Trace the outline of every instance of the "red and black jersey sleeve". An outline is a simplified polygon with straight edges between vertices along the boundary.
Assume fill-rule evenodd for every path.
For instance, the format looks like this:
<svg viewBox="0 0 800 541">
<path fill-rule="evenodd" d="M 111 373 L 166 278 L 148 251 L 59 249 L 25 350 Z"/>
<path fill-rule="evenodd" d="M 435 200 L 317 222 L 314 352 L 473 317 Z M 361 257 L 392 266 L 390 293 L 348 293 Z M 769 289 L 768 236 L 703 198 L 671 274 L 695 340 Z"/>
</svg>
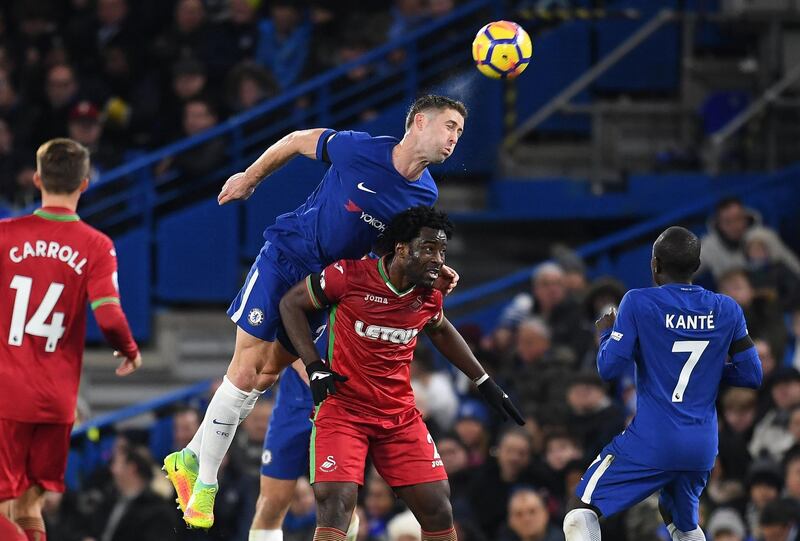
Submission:
<svg viewBox="0 0 800 541">
<path fill-rule="evenodd" d="M 317 308 L 322 309 L 339 302 L 346 293 L 348 278 L 347 274 L 348 270 L 348 262 L 344 260 L 340 260 L 325 268 L 319 273 L 312 274 L 306 278 L 306 286 L 313 304 Z"/>
</svg>

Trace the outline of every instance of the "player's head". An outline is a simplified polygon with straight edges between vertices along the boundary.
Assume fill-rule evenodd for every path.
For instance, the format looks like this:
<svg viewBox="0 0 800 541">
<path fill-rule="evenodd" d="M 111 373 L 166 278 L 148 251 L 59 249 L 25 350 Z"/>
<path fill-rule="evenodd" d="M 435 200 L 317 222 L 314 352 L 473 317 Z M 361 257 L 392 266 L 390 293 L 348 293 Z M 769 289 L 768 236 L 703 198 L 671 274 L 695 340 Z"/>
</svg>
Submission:
<svg viewBox="0 0 800 541">
<path fill-rule="evenodd" d="M 69 195 L 84 190 L 88 187 L 89 167 L 89 151 L 81 144 L 71 139 L 65 138 L 56 138 L 46 142 L 39 147 L 36 154 L 37 167 L 34 176 L 34 184 L 44 192 L 50 194 Z"/>
<path fill-rule="evenodd" d="M 400 213 L 393 218 L 386 230 L 382 242 L 394 252 L 395 264 L 400 264 L 407 278 L 414 284 L 424 287 L 432 287 L 439 275 L 441 267 L 444 263 L 447 243 L 452 234 L 453 226 L 446 214 L 430 207 L 417 206 Z"/>
<path fill-rule="evenodd" d="M 673 282 L 690 283 L 693 275 L 700 266 L 700 242 L 697 236 L 687 229 L 677 226 L 672 226 L 667 229 L 658 237 L 653 246 L 651 267 L 654 280 L 657 285 Z"/>
<path fill-rule="evenodd" d="M 468 111 L 462 102 L 441 95 L 426 95 L 417 99 L 412 105 L 407 114 L 405 127 L 407 137 L 413 138 L 416 149 L 429 163 L 442 163 L 451 155 L 463 131 Z"/>
</svg>

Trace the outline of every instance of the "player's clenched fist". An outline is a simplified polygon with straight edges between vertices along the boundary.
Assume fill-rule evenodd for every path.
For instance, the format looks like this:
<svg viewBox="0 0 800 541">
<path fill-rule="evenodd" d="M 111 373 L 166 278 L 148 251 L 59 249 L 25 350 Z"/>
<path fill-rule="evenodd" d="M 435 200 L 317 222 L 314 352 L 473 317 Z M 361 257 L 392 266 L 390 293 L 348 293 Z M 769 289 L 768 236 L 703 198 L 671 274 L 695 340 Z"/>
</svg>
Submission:
<svg viewBox="0 0 800 541">
<path fill-rule="evenodd" d="M 615 322 L 617 313 L 616 308 L 612 306 L 595 322 L 595 326 L 597 331 L 601 333 L 613 327 Z"/>
<path fill-rule="evenodd" d="M 507 420 L 509 416 L 520 426 L 525 424 L 523 417 L 508 395 L 488 376 L 484 376 L 486 379 L 476 385 L 483 397 L 501 416 L 504 421 Z"/>
<path fill-rule="evenodd" d="M 336 394 L 336 387 L 335 382 L 347 382 L 348 378 L 331 370 L 323 361 L 319 360 L 307 365 L 306 368 L 309 378 L 309 382 L 315 406 L 319 405 L 327 396 Z"/>
<path fill-rule="evenodd" d="M 254 185 L 244 172 L 240 172 L 231 176 L 224 184 L 218 196 L 218 204 L 222 205 L 235 200 L 246 200 L 254 193 L 255 189 Z"/>
</svg>

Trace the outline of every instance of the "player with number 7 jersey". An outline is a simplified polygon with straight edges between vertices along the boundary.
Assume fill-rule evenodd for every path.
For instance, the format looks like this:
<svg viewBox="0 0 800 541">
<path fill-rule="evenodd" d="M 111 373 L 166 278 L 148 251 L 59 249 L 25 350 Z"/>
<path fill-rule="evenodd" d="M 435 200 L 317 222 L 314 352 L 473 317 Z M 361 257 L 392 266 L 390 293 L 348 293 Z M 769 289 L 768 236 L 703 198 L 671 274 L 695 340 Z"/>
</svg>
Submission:
<svg viewBox="0 0 800 541">
<path fill-rule="evenodd" d="M 601 345 L 597 358 L 598 371 L 604 379 L 614 379 L 636 363 L 637 408 L 635 416 L 628 428 L 610 442 L 590 466 L 575 489 L 581 505 L 564 516 L 564 530 L 567 541 L 601 540 L 597 516 L 609 516 L 628 508 L 656 492 L 660 492 L 660 510 L 673 540 L 692 541 L 705 539 L 698 525 L 699 499 L 713 467 L 718 447 L 716 400 L 720 384 L 757 388 L 761 384 L 762 374 L 760 361 L 748 332 L 742 310 L 732 298 L 712 292 L 691 283 L 700 263 L 700 243 L 696 235 L 682 227 L 669 227 L 654 242 L 651 269 L 656 287 L 630 290 L 623 298 L 618 313 L 613 310 L 596 322 Z"/>
<path fill-rule="evenodd" d="M 85 340 L 87 303 L 91 306 L 101 330 L 122 360 L 117 375 L 127 375 L 140 367 L 141 357 L 121 308 L 118 290 L 116 254 L 111 239 L 82 221 L 76 213 L 78 198 L 88 185 L 89 153 L 84 147 L 69 139 L 54 139 L 39 147 L 34 183 L 41 189 L 43 206 L 29 215 L 0 221 L 0 503 L 17 498 L 29 490 L 64 491 L 63 479 L 71 429 L 74 420 Z M 27 513 L 39 513 L 33 505 L 33 510 L 17 509 L 16 515 L 25 518 Z"/>
</svg>

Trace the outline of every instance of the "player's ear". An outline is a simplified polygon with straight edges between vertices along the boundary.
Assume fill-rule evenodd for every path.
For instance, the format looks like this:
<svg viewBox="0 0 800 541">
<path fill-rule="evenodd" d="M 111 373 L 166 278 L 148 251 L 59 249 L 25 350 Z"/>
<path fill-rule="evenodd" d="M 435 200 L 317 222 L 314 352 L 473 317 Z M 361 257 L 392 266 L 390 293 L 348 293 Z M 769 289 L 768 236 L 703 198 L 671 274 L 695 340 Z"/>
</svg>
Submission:
<svg viewBox="0 0 800 541">
<path fill-rule="evenodd" d="M 408 254 L 408 243 L 399 242 L 395 244 L 394 250 L 395 254 L 399 255 L 402 257 L 406 257 Z"/>
<path fill-rule="evenodd" d="M 90 181 L 88 177 L 82 180 L 78 190 L 82 193 L 86 191 L 88 189 Z"/>
<path fill-rule="evenodd" d="M 39 190 L 43 190 L 42 180 L 38 170 L 34 171 L 32 179 L 33 179 L 34 186 Z"/>
<path fill-rule="evenodd" d="M 654 256 L 652 259 L 652 268 L 655 273 L 660 274 L 661 272 L 661 264 L 658 258 L 659 257 Z"/>
<path fill-rule="evenodd" d="M 414 120 L 414 124 L 419 130 L 423 129 L 427 119 L 425 113 L 421 112 L 419 112 L 415 114 Z"/>
</svg>

